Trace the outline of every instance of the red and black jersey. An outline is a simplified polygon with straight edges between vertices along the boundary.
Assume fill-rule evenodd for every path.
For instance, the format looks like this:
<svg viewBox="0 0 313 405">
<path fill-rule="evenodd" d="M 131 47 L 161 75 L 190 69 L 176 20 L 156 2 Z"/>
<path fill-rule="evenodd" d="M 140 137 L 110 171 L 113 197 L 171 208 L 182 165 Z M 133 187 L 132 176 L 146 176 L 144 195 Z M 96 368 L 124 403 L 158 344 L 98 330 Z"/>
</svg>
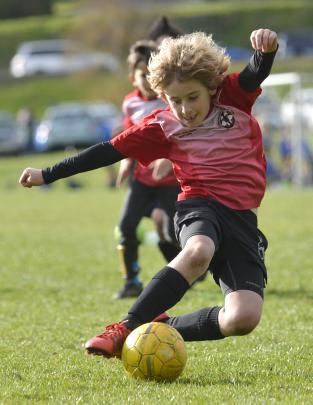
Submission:
<svg viewBox="0 0 313 405">
<path fill-rule="evenodd" d="M 58 179 L 109 165 L 128 156 L 146 165 L 159 158 L 166 158 L 172 160 L 175 173 L 182 189 L 178 199 L 182 200 L 197 196 L 210 197 L 233 209 L 241 210 L 252 209 L 259 206 L 265 191 L 265 159 L 263 151 L 261 131 L 257 122 L 251 114 L 251 109 L 257 97 L 261 93 L 260 84 L 269 75 L 276 52 L 266 53 L 255 51 L 246 67 L 238 74 L 234 73 L 227 76 L 214 97 L 211 108 L 205 121 L 197 128 L 185 128 L 169 109 L 157 110 L 131 127 L 109 142 L 99 143 L 42 171 L 45 183 L 50 183 Z"/>
</svg>

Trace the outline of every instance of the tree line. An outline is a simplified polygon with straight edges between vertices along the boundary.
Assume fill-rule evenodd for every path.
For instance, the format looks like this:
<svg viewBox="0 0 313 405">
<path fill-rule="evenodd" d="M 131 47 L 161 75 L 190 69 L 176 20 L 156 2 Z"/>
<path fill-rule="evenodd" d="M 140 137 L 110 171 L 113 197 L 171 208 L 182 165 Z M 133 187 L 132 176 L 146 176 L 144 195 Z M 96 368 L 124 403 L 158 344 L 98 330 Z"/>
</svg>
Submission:
<svg viewBox="0 0 313 405">
<path fill-rule="evenodd" d="M 52 13 L 52 6 L 53 0 L 29 0 L 25 1 L 17 0 L 0 0 L 0 19 L 8 19 L 24 17 L 28 16 L 43 15 L 47 15 Z"/>
</svg>

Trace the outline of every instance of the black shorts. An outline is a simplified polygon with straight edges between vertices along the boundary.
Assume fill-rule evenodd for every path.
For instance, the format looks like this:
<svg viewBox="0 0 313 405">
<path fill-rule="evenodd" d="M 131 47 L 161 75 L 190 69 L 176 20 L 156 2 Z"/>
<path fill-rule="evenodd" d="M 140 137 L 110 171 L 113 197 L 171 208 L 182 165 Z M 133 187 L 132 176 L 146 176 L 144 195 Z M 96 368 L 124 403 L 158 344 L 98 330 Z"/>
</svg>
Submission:
<svg viewBox="0 0 313 405">
<path fill-rule="evenodd" d="M 139 181 L 134 179 L 124 204 L 119 224 L 119 226 L 122 236 L 120 243 L 124 245 L 126 238 L 129 244 L 129 240 L 137 241 L 136 232 L 136 228 L 144 216 L 151 215 L 153 209 L 157 207 L 162 208 L 165 212 L 170 220 L 167 223 L 167 232 L 172 241 L 176 243 L 175 233 L 173 220 L 171 220 L 174 216 L 176 208 L 175 205 L 179 191 L 178 186 L 165 186 L 155 187 L 146 185 Z"/>
<path fill-rule="evenodd" d="M 175 230 L 177 238 L 183 248 L 190 237 L 196 235 L 204 235 L 210 237 L 213 241 L 215 245 L 215 252 L 209 267 L 215 281 L 221 288 L 225 295 L 233 291 L 240 290 L 251 290 L 263 297 L 263 290 L 267 281 L 267 273 L 264 261 L 265 251 L 268 244 L 266 238 L 257 227 L 257 216 L 250 210 L 239 211 L 231 209 L 209 198 L 196 197 L 184 201 L 180 201 L 176 203 L 177 212 L 175 216 Z"/>
</svg>

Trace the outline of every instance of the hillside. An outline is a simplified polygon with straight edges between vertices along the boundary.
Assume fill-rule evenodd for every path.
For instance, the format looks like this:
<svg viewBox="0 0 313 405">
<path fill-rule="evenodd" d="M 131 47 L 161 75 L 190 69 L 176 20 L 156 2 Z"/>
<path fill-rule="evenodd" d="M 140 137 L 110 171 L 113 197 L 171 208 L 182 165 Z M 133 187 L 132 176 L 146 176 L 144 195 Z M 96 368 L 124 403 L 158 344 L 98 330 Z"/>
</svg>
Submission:
<svg viewBox="0 0 313 405">
<path fill-rule="evenodd" d="M 313 19 L 313 2 L 307 0 L 289 1 L 291 0 L 235 1 L 223 1 L 191 3 L 186 2 L 180 3 L 174 2 L 165 6 L 161 1 L 158 7 L 141 9 L 134 8 L 118 9 L 110 2 L 97 2 L 99 6 L 86 14 L 82 8 L 77 8 L 77 1 L 57 2 L 54 16 L 34 17 L 1 21 L 0 28 L 0 76 L 4 96 L 0 101 L 0 108 L 14 112 L 25 106 L 30 106 L 38 117 L 48 105 L 65 100 L 106 99 L 120 105 L 123 95 L 130 90 L 125 65 L 119 74 L 114 75 L 92 72 L 71 77 L 41 78 L 14 80 L 8 77 L 8 64 L 18 44 L 23 41 L 46 38 L 65 37 L 76 38 L 96 48 L 113 52 L 119 55 L 122 61 L 125 60 L 129 44 L 136 39 L 144 37 L 151 23 L 157 16 L 168 15 L 173 22 L 188 32 L 199 30 L 213 33 L 217 41 L 228 46 L 240 46 L 249 47 L 249 35 L 253 28 L 268 26 L 279 32 L 297 30 L 310 27 Z M 273 71 L 278 72 L 294 71 L 305 72 L 312 72 L 312 58 L 296 58 L 276 60 Z M 233 63 L 232 69 L 236 70 L 242 67 L 244 62 Z M 103 4 L 111 6 L 103 9 Z"/>
<path fill-rule="evenodd" d="M 78 6 L 79 2 L 75 1 L 67 2 L 56 2 L 54 16 L 29 17 L 12 20 L 2 20 L 0 26 L 0 66 L 6 66 L 20 42 L 36 39 L 44 39 L 68 36 L 75 36 L 98 47 L 113 49 L 121 55 L 121 49 L 114 48 L 119 37 L 121 47 L 127 52 L 128 45 L 121 42 L 133 41 L 134 34 L 138 35 L 135 39 L 144 37 L 154 19 L 161 15 L 167 15 L 176 24 L 187 32 L 202 30 L 214 34 L 216 40 L 230 46 L 249 46 L 249 32 L 258 27 L 270 27 L 278 32 L 295 31 L 312 27 L 313 13 L 313 2 L 309 0 L 260 0 L 229 0 L 192 3 L 187 2 L 156 6 L 147 8 L 143 11 L 137 7 L 119 8 L 104 0 L 103 2 L 96 2 L 97 6 L 86 10 Z"/>
</svg>

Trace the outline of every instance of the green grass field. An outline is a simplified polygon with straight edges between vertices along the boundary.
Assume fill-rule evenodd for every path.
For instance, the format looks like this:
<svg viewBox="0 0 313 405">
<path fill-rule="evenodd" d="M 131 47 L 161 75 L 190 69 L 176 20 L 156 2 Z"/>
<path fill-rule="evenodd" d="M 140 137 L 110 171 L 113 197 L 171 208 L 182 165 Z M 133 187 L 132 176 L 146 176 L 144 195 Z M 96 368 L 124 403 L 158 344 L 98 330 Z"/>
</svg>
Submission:
<svg viewBox="0 0 313 405">
<path fill-rule="evenodd" d="M 2 212 L 0 226 L 0 404 L 8 405 L 41 404 L 255 404 L 313 404 L 313 366 L 312 362 L 313 334 L 313 306 L 312 255 L 313 237 L 312 190 L 298 191 L 287 189 L 269 190 L 260 211 L 260 227 L 267 234 L 270 244 L 267 255 L 269 277 L 263 318 L 260 325 L 250 336 L 230 338 L 215 342 L 187 343 L 188 359 L 183 375 L 171 385 L 132 380 L 125 374 L 120 361 L 86 356 L 83 349 L 84 341 L 101 331 L 102 325 L 121 319 L 133 300 L 112 301 L 112 294 L 122 285 L 112 230 L 117 222 L 125 191 L 105 189 L 105 171 L 101 170 L 77 176 L 83 187 L 75 190 L 66 187 L 66 181 L 60 181 L 50 189 L 23 189 L 16 184 L 21 171 L 27 165 L 38 167 L 51 164 L 64 154 L 0 158 L 0 196 Z M 222 294 L 210 279 L 197 284 L 170 313 L 177 314 L 203 307 L 222 303 Z M 142 277 L 145 283 L 165 264 L 154 246 L 141 246 Z M 147 221 L 145 225 L 148 229 L 152 225 Z"/>
</svg>

